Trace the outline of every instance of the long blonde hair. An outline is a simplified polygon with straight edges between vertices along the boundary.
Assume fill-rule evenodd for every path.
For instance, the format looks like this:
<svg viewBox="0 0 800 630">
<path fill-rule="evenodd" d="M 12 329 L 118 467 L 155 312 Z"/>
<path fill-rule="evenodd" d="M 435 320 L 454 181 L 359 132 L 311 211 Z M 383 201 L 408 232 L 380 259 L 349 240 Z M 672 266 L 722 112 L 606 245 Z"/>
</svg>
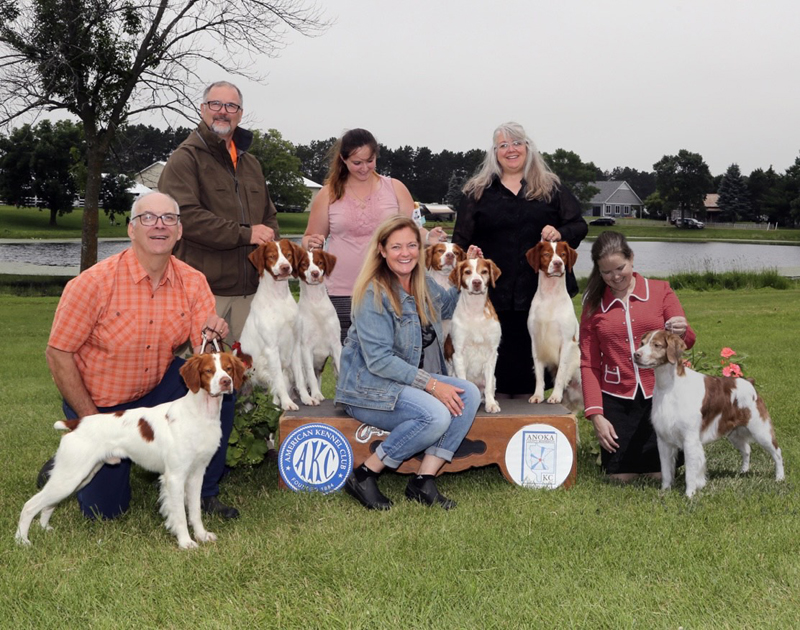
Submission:
<svg viewBox="0 0 800 630">
<path fill-rule="evenodd" d="M 479 200 L 484 192 L 491 184 L 495 177 L 501 177 L 503 173 L 502 168 L 497 158 L 497 140 L 500 135 L 504 135 L 509 141 L 521 141 L 525 143 L 527 151 L 526 160 L 523 171 L 523 178 L 526 184 L 525 199 L 529 201 L 539 199 L 549 202 L 560 179 L 549 167 L 542 157 L 533 141 L 526 133 L 522 126 L 514 122 L 508 122 L 497 127 L 493 134 L 493 142 L 476 174 L 466 183 L 462 190 L 467 195 Z"/>
<path fill-rule="evenodd" d="M 398 288 L 399 284 L 396 275 L 392 272 L 380 251 L 381 247 L 385 248 L 388 238 L 397 231 L 408 227 L 414 232 L 421 258 L 424 252 L 420 230 L 414 220 L 404 215 L 393 215 L 380 224 L 370 241 L 365 259 L 354 286 L 352 298 L 352 308 L 354 312 L 360 307 L 370 284 L 374 282 L 376 307 L 380 310 L 382 302 L 382 293 L 387 295 L 395 313 L 399 317 L 402 313 Z M 411 273 L 410 284 L 410 295 L 415 298 L 417 312 L 422 325 L 426 325 L 438 317 L 427 289 L 423 260 L 420 258 Z"/>
</svg>

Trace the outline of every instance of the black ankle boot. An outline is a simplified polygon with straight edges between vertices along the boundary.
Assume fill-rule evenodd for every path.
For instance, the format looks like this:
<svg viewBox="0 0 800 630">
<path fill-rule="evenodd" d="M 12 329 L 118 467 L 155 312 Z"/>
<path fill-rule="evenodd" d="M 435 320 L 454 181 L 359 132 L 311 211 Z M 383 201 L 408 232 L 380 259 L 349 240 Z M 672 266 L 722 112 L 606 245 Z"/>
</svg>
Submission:
<svg viewBox="0 0 800 630">
<path fill-rule="evenodd" d="M 352 472 L 346 480 L 345 491 L 356 499 L 367 509 L 382 510 L 386 510 L 390 509 L 393 502 L 380 492 L 377 483 L 377 474 L 369 470 L 362 466 Z"/>
<path fill-rule="evenodd" d="M 408 499 L 416 501 L 428 506 L 438 505 L 447 510 L 455 508 L 457 503 L 441 494 L 437 489 L 433 475 L 425 475 L 423 476 L 415 476 L 410 479 L 405 490 L 405 495 Z"/>
</svg>

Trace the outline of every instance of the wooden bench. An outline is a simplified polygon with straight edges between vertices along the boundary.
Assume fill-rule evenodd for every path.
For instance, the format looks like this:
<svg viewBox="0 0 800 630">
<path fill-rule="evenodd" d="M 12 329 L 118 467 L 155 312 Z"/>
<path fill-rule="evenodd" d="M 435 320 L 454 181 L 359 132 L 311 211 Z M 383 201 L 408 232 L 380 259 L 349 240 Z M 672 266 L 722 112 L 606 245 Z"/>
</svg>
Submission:
<svg viewBox="0 0 800 630">
<path fill-rule="evenodd" d="M 497 414 L 487 414 L 481 408 L 470 431 L 452 461 L 443 466 L 441 473 L 458 472 L 471 468 L 496 464 L 509 482 L 531 487 L 570 487 L 576 479 L 576 418 L 563 405 L 531 404 L 524 399 L 500 400 L 502 411 Z M 301 406 L 301 410 L 285 412 L 280 420 L 279 445 L 294 429 L 312 423 L 323 423 L 335 428 L 343 434 L 352 447 L 354 468 L 364 462 L 388 433 L 356 421 L 334 406 L 333 401 L 327 399 L 319 406 Z M 411 460 L 400 465 L 398 473 L 415 473 L 419 463 Z"/>
</svg>

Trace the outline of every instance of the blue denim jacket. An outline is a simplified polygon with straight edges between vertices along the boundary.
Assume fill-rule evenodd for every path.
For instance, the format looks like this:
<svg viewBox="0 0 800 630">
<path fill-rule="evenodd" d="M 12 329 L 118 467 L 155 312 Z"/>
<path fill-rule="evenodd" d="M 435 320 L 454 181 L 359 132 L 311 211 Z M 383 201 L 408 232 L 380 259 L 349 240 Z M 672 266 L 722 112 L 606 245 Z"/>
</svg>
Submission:
<svg viewBox="0 0 800 630">
<path fill-rule="evenodd" d="M 401 316 L 397 317 L 387 295 L 382 296 L 382 309 L 375 308 L 375 284 L 369 286 L 360 305 L 351 312 L 352 322 L 341 355 L 335 402 L 370 409 L 393 410 L 403 386 L 410 386 L 423 389 L 431 376 L 419 367 L 422 351 L 421 327 L 414 298 L 400 287 Z M 451 319 L 459 295 L 455 288 L 448 290 L 441 287 L 430 278 L 426 276 L 427 285 L 438 319 L 433 323 L 436 334 L 436 344 L 428 349 L 436 349 L 440 355 L 440 365 L 444 365 L 441 319 Z"/>
</svg>

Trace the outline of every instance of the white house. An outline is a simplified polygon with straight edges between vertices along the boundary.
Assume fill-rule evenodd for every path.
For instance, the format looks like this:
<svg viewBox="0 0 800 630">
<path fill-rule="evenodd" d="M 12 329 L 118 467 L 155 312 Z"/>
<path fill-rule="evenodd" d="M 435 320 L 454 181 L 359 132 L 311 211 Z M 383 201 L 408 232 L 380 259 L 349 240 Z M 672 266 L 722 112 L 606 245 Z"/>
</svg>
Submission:
<svg viewBox="0 0 800 630">
<path fill-rule="evenodd" d="M 590 212 L 586 212 L 587 216 L 623 218 L 628 217 L 641 217 L 644 205 L 641 199 L 625 181 L 594 181 L 590 185 L 601 190 L 589 201 Z"/>
</svg>

